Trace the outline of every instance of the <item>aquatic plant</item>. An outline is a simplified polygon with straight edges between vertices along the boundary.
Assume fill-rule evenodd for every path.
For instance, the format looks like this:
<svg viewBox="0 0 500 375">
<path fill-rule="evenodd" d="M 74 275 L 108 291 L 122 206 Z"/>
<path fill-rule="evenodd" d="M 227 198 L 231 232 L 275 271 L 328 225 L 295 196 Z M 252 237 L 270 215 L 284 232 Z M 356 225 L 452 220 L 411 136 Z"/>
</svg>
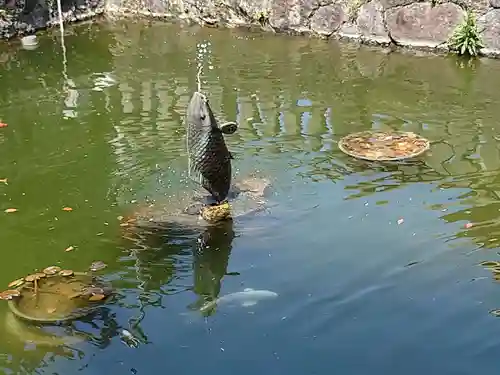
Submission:
<svg viewBox="0 0 500 375">
<path fill-rule="evenodd" d="M 359 10 L 367 1 L 363 0 L 350 0 L 347 4 L 346 14 L 349 21 L 350 22 L 354 23 L 356 20 L 358 16 Z"/>
<path fill-rule="evenodd" d="M 473 11 L 467 10 L 464 20 L 454 31 L 448 42 L 448 48 L 459 55 L 469 56 L 473 57 L 477 56 L 481 48 L 484 48 L 481 36 L 476 23 L 476 19 Z"/>
<path fill-rule="evenodd" d="M 269 12 L 267 10 L 263 10 L 256 12 L 253 17 L 254 21 L 254 22 L 258 22 L 260 24 L 264 26 L 265 25 L 269 22 Z"/>
</svg>

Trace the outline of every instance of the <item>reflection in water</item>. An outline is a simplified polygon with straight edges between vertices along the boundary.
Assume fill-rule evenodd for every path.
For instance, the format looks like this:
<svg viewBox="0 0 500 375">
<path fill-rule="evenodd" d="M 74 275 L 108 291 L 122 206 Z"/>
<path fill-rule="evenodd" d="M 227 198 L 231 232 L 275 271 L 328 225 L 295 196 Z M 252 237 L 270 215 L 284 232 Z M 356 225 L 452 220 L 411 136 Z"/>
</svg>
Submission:
<svg viewBox="0 0 500 375">
<path fill-rule="evenodd" d="M 192 310 L 197 310 L 208 301 L 214 300 L 220 295 L 222 278 L 228 274 L 227 269 L 235 233 L 233 229 L 233 222 L 229 220 L 215 225 L 195 226 L 173 222 L 157 223 L 150 226 L 145 225 L 136 227 L 127 237 L 135 246 L 131 251 L 135 259 L 135 271 L 143 292 L 150 294 L 155 290 L 159 290 L 163 294 L 174 294 L 188 290 L 192 291 L 198 296 L 198 300 L 187 307 Z M 187 276 L 192 274 L 193 279 L 192 286 L 186 283 Z"/>
<path fill-rule="evenodd" d="M 1 346 L 7 343 L 8 347 L 1 350 L 6 353 L 13 350 L 25 351 L 25 355 L 17 360 L 22 360 L 20 364 L 8 363 L 9 367 L 18 366 L 24 369 L 23 373 L 32 373 L 29 368 L 32 361 L 36 362 L 35 367 L 43 368 L 58 357 L 64 357 L 68 359 L 80 359 L 84 357 L 82 343 L 86 342 L 99 348 L 103 349 L 109 346 L 113 337 L 118 337 L 122 335 L 123 327 L 118 322 L 110 306 L 100 308 L 87 316 L 74 321 L 65 322 L 58 325 L 45 324 L 43 325 L 31 324 L 19 319 L 9 312 L 5 314 L 4 321 L 6 336 L 2 338 Z M 16 360 L 13 356 L 12 361 Z"/>
</svg>

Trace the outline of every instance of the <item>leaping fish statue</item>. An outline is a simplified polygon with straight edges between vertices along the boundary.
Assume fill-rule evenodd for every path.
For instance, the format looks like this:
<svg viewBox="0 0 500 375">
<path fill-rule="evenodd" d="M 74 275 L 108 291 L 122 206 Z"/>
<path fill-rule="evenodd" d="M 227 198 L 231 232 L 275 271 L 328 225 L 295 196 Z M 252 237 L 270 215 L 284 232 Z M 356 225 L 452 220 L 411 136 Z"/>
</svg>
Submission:
<svg viewBox="0 0 500 375">
<path fill-rule="evenodd" d="M 225 201 L 229 193 L 232 175 L 231 164 L 232 156 L 227 147 L 224 138 L 224 134 L 232 134 L 236 132 L 238 125 L 234 122 L 227 122 L 219 125 L 209 104 L 208 97 L 197 90 L 193 94 L 188 105 L 186 114 L 187 140 L 187 149 L 189 165 L 189 176 L 210 193 L 215 200 L 215 204 L 219 204 Z"/>
</svg>

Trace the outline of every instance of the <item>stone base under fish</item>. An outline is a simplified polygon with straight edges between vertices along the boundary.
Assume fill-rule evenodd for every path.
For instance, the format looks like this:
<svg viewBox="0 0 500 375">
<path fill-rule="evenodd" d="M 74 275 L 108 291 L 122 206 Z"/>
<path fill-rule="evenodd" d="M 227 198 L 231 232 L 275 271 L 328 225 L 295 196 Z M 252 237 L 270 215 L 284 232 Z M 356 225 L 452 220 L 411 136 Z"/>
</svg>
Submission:
<svg viewBox="0 0 500 375">
<path fill-rule="evenodd" d="M 120 217 L 120 225 L 123 229 L 123 234 L 126 239 L 140 228 L 153 228 L 175 223 L 181 225 L 192 228 L 198 227 L 203 228 L 216 222 L 231 219 L 235 220 L 261 212 L 268 206 L 265 197 L 271 182 L 265 178 L 248 177 L 234 183 L 226 202 L 217 205 L 208 196 L 188 194 L 184 199 L 167 201 L 138 207 L 126 217 Z"/>
<path fill-rule="evenodd" d="M 215 205 L 205 206 L 201 208 L 200 213 L 201 217 L 209 223 L 214 223 L 222 221 L 231 219 L 231 208 L 228 202 L 225 202 L 219 205 Z"/>
</svg>

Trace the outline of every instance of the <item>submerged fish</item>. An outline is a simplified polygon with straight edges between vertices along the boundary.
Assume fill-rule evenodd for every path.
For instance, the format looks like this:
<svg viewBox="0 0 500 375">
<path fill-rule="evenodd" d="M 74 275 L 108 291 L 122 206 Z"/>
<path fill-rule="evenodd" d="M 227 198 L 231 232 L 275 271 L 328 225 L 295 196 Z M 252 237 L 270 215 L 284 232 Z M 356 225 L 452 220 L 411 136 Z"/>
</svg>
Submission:
<svg viewBox="0 0 500 375">
<path fill-rule="evenodd" d="M 255 290 L 251 288 L 246 288 L 241 292 L 237 292 L 225 295 L 207 303 L 203 305 L 200 309 L 201 312 L 206 311 L 218 305 L 225 303 L 240 303 L 244 307 L 254 306 L 258 302 L 262 300 L 275 298 L 279 295 L 277 293 L 267 290 Z"/>
<path fill-rule="evenodd" d="M 187 150 L 189 162 L 189 174 L 191 178 L 197 182 L 210 193 L 217 203 L 221 203 L 227 198 L 231 183 L 231 162 L 232 156 L 227 147 L 224 138 L 224 134 L 233 134 L 237 129 L 236 123 L 232 122 L 225 123 L 219 126 L 211 109 L 207 97 L 199 92 L 194 92 L 188 105 L 186 115 L 187 137 Z"/>
</svg>

